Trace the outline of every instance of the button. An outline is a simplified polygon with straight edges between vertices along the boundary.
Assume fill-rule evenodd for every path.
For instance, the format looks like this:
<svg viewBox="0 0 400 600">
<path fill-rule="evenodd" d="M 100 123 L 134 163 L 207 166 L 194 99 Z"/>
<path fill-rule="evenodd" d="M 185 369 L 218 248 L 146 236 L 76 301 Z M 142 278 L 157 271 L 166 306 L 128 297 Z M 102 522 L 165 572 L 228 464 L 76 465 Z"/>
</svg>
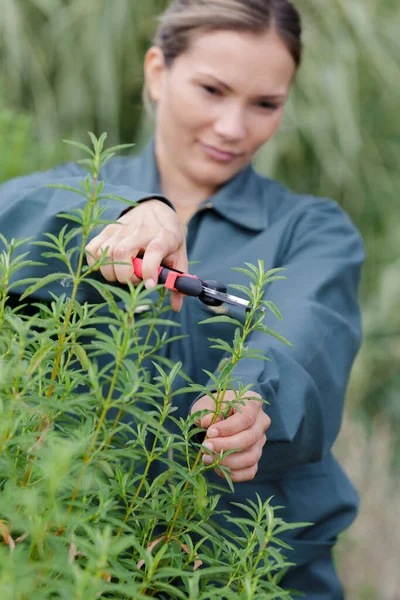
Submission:
<svg viewBox="0 0 400 600">
<path fill-rule="evenodd" d="M 208 209 L 212 209 L 213 207 L 213 206 L 212 202 L 208 202 L 205 204 L 200 206 L 197 212 L 200 212 Z"/>
</svg>

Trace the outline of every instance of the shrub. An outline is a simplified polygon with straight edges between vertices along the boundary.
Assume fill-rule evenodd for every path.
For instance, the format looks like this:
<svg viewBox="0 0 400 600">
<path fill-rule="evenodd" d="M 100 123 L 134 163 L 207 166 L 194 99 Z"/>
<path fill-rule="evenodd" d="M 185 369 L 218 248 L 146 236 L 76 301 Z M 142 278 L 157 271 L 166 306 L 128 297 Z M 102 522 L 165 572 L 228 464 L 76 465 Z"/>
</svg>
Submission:
<svg viewBox="0 0 400 600">
<path fill-rule="evenodd" d="M 274 271 L 265 273 L 262 262 L 245 268 L 252 284 L 242 290 L 251 300 L 244 324 L 224 316 L 215 317 L 235 324 L 232 346 L 219 339 L 212 342 L 228 351 L 215 382 L 215 393 L 192 382 L 173 392 L 173 384 L 183 365 L 165 365 L 158 353 L 162 345 L 175 342 L 161 332 L 169 322 L 164 304 L 165 288 L 158 286 L 156 295 L 142 286 L 117 287 L 96 279 L 96 273 L 107 260 L 105 252 L 91 268 L 84 261 L 86 239 L 101 219 L 102 184 L 98 178 L 100 167 L 109 160 L 115 149 L 103 150 L 105 135 L 98 140 L 92 135 L 93 151 L 86 147 L 91 172 L 76 191 L 88 198 L 85 206 L 61 217 L 69 221 L 56 236 L 47 234 L 42 258 L 58 259 L 64 268 L 39 280 L 17 280 L 18 270 L 35 264 L 21 251 L 24 241 L 1 238 L 4 247 L 0 261 L 0 537 L 0 597 L 14 600 L 51 598 L 88 599 L 101 597 L 124 598 L 259 599 L 290 598 L 289 592 L 281 589 L 278 583 L 289 564 L 282 552 L 288 547 L 278 538 L 283 532 L 296 526 L 283 523 L 269 502 L 251 501 L 243 508 L 247 517 L 235 520 L 241 531 L 240 537 L 213 522 L 221 490 L 211 486 L 204 474 L 217 465 L 225 473 L 227 484 L 232 486 L 227 468 L 219 464 L 225 455 L 219 456 L 212 467 L 202 464 L 200 444 L 194 440 L 200 432 L 193 417 L 181 421 L 174 416 L 173 396 L 186 390 L 214 395 L 217 415 L 223 410 L 221 399 L 231 382 L 231 372 L 239 359 L 262 356 L 245 348 L 246 335 L 258 328 L 277 336 L 261 324 L 266 309 L 281 317 L 276 307 L 262 299 L 266 284 L 282 277 Z M 52 296 L 52 301 L 31 303 L 29 317 L 22 304 L 11 309 L 6 299 L 16 286 L 27 285 L 21 301 L 55 281 L 61 281 L 69 293 Z M 98 302 L 77 302 L 78 292 L 84 284 L 97 295 Z M 238 383 L 235 403 L 242 404 L 249 388 Z M 155 478 L 150 475 L 156 462 L 164 467 Z M 157 375 L 150 378 L 150 360 Z M 227 526 L 232 517 L 225 515 Z"/>
</svg>

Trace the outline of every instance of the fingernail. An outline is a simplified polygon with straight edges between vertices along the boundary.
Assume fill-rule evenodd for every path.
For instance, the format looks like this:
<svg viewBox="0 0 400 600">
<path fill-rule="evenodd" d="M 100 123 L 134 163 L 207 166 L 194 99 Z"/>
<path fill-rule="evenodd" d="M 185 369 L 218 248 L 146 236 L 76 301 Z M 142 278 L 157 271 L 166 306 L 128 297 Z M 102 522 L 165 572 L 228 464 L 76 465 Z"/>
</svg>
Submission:
<svg viewBox="0 0 400 600">
<path fill-rule="evenodd" d="M 213 457 L 209 455 L 203 455 L 202 460 L 203 463 L 207 465 L 211 465 L 214 461 Z"/>
<path fill-rule="evenodd" d="M 218 436 L 218 430 L 214 428 L 212 428 L 207 431 L 207 436 L 213 438 L 219 437 Z"/>
<path fill-rule="evenodd" d="M 202 445 L 206 448 L 211 451 L 214 451 L 214 447 L 212 443 L 208 441 L 205 441 Z"/>
<path fill-rule="evenodd" d="M 147 279 L 145 282 L 145 286 L 147 289 L 151 289 L 152 288 L 156 285 L 153 279 Z"/>
</svg>

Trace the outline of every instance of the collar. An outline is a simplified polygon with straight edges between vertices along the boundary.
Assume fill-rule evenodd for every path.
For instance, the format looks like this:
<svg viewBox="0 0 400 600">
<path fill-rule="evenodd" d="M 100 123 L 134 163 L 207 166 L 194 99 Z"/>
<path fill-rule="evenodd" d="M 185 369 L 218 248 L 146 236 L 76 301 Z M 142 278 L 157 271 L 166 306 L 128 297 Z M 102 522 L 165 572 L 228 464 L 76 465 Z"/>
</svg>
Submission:
<svg viewBox="0 0 400 600">
<path fill-rule="evenodd" d="M 240 227 L 259 233 L 268 227 L 268 221 L 267 200 L 268 196 L 268 180 L 258 175 L 250 164 L 225 184 L 214 194 L 205 200 L 199 207 L 207 206 L 225 219 Z M 148 193 L 157 193 L 162 194 L 159 171 L 157 165 L 155 154 L 155 142 L 153 138 L 138 157 L 136 174 L 140 179 L 140 188 Z"/>
</svg>

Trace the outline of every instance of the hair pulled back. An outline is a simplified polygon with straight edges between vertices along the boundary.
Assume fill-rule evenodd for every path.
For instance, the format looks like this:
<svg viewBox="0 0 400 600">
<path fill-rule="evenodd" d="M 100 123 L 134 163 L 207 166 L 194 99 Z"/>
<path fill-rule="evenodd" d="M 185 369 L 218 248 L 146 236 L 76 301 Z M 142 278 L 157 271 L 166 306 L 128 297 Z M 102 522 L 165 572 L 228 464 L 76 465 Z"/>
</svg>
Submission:
<svg viewBox="0 0 400 600">
<path fill-rule="evenodd" d="M 174 60 L 187 49 L 192 38 L 196 33 L 220 30 L 231 30 L 261 33 L 273 29 L 280 37 L 293 57 L 296 67 L 300 66 L 302 52 L 301 31 L 301 19 L 299 13 L 290 0 L 173 0 L 167 9 L 160 18 L 159 25 L 153 43 L 162 49 L 167 65 L 171 65 Z"/>
</svg>

